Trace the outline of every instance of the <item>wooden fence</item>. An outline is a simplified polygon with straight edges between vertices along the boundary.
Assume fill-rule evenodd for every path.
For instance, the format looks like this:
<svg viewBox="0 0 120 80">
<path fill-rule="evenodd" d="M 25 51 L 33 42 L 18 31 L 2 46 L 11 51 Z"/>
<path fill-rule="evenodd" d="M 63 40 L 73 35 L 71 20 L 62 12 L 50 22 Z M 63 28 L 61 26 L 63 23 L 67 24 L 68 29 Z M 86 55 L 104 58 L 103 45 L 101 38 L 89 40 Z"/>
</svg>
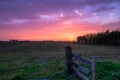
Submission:
<svg viewBox="0 0 120 80">
<path fill-rule="evenodd" d="M 95 59 L 93 55 L 92 60 L 93 61 L 89 61 L 86 59 L 81 57 L 74 54 L 72 54 L 72 48 L 70 46 L 66 46 L 65 49 L 66 64 L 66 67 L 68 75 L 70 75 L 74 73 L 80 78 L 83 80 L 90 80 L 83 74 L 90 75 L 91 72 L 92 74 L 91 80 L 95 80 Z M 78 61 L 79 62 L 84 63 L 86 65 L 91 67 L 92 68 L 91 71 L 85 67 L 83 67 L 80 63 L 76 63 L 74 60 Z"/>
</svg>

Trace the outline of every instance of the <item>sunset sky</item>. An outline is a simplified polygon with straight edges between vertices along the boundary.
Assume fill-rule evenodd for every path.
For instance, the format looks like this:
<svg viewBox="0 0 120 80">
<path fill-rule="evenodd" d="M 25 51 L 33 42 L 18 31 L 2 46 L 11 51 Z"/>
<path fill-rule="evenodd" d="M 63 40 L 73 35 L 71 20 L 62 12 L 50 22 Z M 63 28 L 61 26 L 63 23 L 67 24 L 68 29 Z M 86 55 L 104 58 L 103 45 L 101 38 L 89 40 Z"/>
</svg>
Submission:
<svg viewBox="0 0 120 80">
<path fill-rule="evenodd" d="M 120 28 L 120 0 L 0 0 L 0 40 L 18 39 L 19 40 L 46 40 L 65 41 L 70 41 L 75 40 L 77 36 L 90 33 L 95 33 L 101 31 L 108 30 L 108 29 L 112 30 Z"/>
</svg>

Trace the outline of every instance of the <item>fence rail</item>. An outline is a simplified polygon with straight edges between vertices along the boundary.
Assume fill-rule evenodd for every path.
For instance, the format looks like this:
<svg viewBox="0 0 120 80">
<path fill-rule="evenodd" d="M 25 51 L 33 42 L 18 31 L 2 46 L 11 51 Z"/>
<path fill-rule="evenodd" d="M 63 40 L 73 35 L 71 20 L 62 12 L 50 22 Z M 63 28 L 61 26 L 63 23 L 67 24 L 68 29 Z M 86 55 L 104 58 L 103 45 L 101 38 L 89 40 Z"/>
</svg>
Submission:
<svg viewBox="0 0 120 80">
<path fill-rule="evenodd" d="M 88 75 L 89 75 L 90 71 L 92 74 L 92 75 L 91 79 L 94 80 L 95 80 L 95 59 L 93 55 L 92 57 L 92 61 L 90 61 L 80 56 L 78 56 L 72 53 L 72 48 L 70 46 L 66 46 L 65 48 L 65 52 L 66 64 L 66 68 L 68 75 L 70 75 L 74 73 L 76 73 L 78 77 L 82 79 L 83 80 L 89 80 L 85 75 L 80 72 L 82 72 Z M 86 65 L 91 67 L 93 69 L 91 71 L 85 67 L 80 64 L 79 64 L 72 60 L 77 60 L 77 61 L 85 64 Z M 76 69 L 77 68 L 79 69 Z"/>
</svg>

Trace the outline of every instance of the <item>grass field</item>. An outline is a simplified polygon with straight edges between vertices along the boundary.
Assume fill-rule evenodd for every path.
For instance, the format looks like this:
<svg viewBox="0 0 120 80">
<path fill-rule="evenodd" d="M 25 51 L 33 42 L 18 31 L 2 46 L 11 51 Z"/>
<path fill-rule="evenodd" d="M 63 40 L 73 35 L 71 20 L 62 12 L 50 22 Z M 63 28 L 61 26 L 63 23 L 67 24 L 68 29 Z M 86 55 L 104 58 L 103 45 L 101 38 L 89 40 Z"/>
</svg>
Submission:
<svg viewBox="0 0 120 80">
<path fill-rule="evenodd" d="M 31 79 L 37 79 L 46 80 L 44 79 L 53 80 L 79 80 L 75 75 L 69 76 L 66 75 L 65 69 L 64 48 L 65 46 L 70 45 L 73 49 L 73 53 L 77 54 L 90 60 L 93 55 L 97 58 L 97 63 L 96 80 L 120 80 L 120 62 L 119 64 L 120 58 L 120 47 L 118 46 L 106 46 L 88 45 L 81 45 L 76 43 L 64 42 L 14 42 L 16 43 L 8 42 L 1 42 L 0 45 L 0 80 L 9 80 L 16 77 L 17 78 L 16 80 L 19 78 L 30 80 Z"/>
</svg>

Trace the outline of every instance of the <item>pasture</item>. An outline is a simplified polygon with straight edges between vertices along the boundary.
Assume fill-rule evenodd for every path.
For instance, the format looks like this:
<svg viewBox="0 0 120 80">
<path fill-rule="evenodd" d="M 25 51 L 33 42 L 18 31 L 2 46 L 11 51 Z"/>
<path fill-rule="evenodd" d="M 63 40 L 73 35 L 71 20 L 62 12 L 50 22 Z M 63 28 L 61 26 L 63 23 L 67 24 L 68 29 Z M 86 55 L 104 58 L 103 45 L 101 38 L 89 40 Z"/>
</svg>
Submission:
<svg viewBox="0 0 120 80">
<path fill-rule="evenodd" d="M 73 42 L 58 42 L 43 41 L 39 42 L 0 42 L 0 80 L 12 80 L 10 79 L 16 78 L 22 80 L 38 79 L 45 80 L 45 79 L 52 80 L 71 80 L 79 80 L 75 75 L 67 76 L 65 69 L 65 62 L 64 47 L 68 45 L 72 47 L 73 49 L 73 53 L 77 54 L 90 60 L 93 55 L 97 58 L 97 70 L 96 74 L 97 80 L 119 80 L 120 78 L 120 62 L 119 64 L 120 58 L 120 46 L 107 46 L 89 45 L 84 45 Z"/>
</svg>

